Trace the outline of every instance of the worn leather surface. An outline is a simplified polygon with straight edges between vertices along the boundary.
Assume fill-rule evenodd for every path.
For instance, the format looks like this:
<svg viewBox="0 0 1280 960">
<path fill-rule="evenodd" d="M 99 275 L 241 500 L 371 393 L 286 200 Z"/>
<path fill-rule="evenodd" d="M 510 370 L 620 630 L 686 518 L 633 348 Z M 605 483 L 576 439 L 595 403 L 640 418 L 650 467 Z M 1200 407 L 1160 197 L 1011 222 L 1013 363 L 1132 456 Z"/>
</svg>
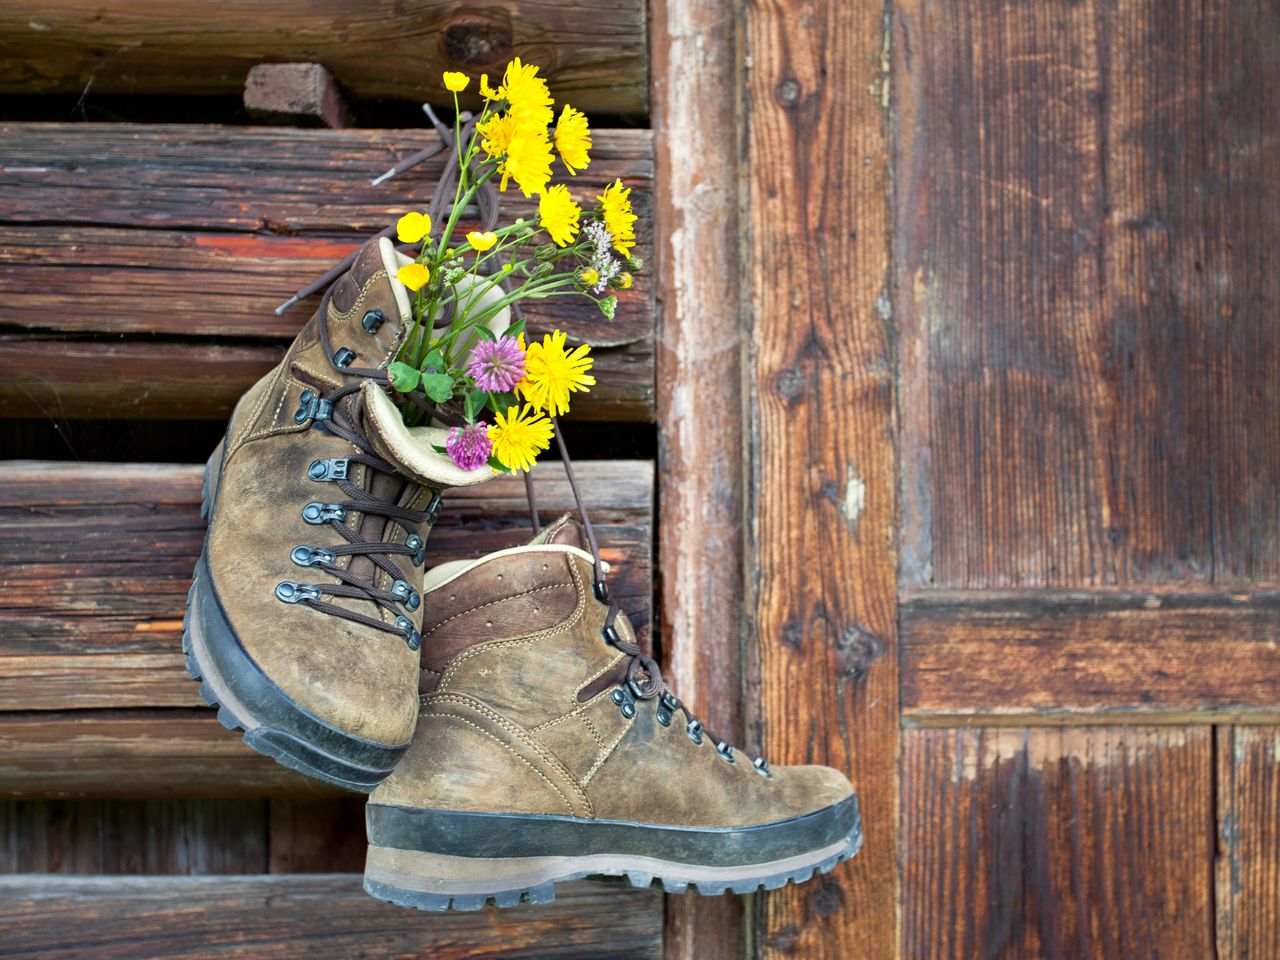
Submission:
<svg viewBox="0 0 1280 960">
<path fill-rule="evenodd" d="M 371 802 L 474 811 L 554 814 L 683 826 L 732 827 L 790 819 L 841 801 L 853 792 L 848 780 L 836 770 L 819 766 L 774 767 L 768 779 L 753 769 L 750 756 L 737 752 L 734 764 L 723 760 L 708 737 L 698 746 L 686 734 L 683 714 L 678 711 L 669 727 L 656 720 L 657 700 L 637 701 L 635 718 L 626 718 L 612 698 L 613 684 L 581 703 L 577 699 L 598 677 L 615 673 L 626 659 L 600 636 L 606 609 L 591 593 L 591 563 L 580 554 L 554 545 L 582 546 L 578 525 L 561 522 L 539 537 L 537 546 L 482 561 L 426 596 L 429 614 L 424 629 L 424 695 L 414 743 L 391 777 L 371 795 Z M 626 639 L 635 640 L 629 623 L 621 615 L 615 623 Z"/>
<path fill-rule="evenodd" d="M 399 637 L 275 598 L 279 581 L 335 582 L 320 569 L 297 566 L 289 556 L 295 546 L 331 546 L 344 542 L 327 527 L 306 524 L 300 511 L 310 501 L 331 502 L 347 499 L 334 483 L 311 481 L 306 470 L 315 459 L 345 457 L 359 452 L 353 444 L 311 426 L 296 424 L 294 416 L 305 388 L 322 394 L 352 379 L 332 367 L 321 345 L 317 325 L 326 322 L 333 350 L 346 347 L 357 352 L 351 367 L 384 367 L 398 351 L 403 327 L 394 293 L 377 242 L 367 245 L 351 268 L 337 283 L 325 317 L 317 315 L 304 327 L 281 363 L 246 394 L 233 415 L 207 547 L 212 584 L 244 648 L 267 676 L 300 706 L 341 730 L 384 744 L 401 745 L 411 737 L 417 712 L 418 655 Z M 385 526 L 384 519 L 351 513 L 346 522 L 380 538 Z M 334 600 L 338 604 L 390 622 L 394 617 L 368 601 Z M 403 557 L 390 558 L 410 585 L 419 590 L 423 573 Z M 386 320 L 373 335 L 362 328 L 361 319 L 370 309 L 381 310 Z M 403 495 L 421 510 L 433 492 L 411 487 Z M 351 477 L 368 490 L 371 479 L 355 464 Z M 343 401 L 353 416 L 359 417 L 360 393 Z M 395 525 L 395 539 L 402 543 L 407 534 Z M 353 560 L 372 571 L 368 559 Z M 409 616 L 421 622 L 421 607 Z M 382 587 L 393 579 L 380 573 Z M 380 483 L 395 483 L 375 473 Z"/>
</svg>

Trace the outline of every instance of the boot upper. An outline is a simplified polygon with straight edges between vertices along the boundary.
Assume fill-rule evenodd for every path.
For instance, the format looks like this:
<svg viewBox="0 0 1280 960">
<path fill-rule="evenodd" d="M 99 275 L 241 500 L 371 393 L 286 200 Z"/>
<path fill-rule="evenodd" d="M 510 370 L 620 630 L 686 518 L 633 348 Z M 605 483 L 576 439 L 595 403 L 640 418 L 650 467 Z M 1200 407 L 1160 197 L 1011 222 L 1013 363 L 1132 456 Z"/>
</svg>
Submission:
<svg viewBox="0 0 1280 960">
<path fill-rule="evenodd" d="M 551 814 L 656 824 L 727 827 L 769 823 L 800 816 L 847 798 L 853 789 L 839 771 L 817 766 L 757 768 L 746 754 L 720 749 L 706 732 L 690 731 L 685 715 L 665 697 L 639 698 L 625 680 L 629 657 L 604 638 L 607 607 L 593 594 L 593 559 L 584 549 L 578 525 L 566 517 L 528 546 L 503 551 L 456 570 L 433 571 L 427 585 L 423 641 L 421 717 L 410 751 L 370 799 L 376 803 L 476 811 Z M 634 630 L 623 614 L 612 624 L 623 641 L 634 642 Z"/>
</svg>

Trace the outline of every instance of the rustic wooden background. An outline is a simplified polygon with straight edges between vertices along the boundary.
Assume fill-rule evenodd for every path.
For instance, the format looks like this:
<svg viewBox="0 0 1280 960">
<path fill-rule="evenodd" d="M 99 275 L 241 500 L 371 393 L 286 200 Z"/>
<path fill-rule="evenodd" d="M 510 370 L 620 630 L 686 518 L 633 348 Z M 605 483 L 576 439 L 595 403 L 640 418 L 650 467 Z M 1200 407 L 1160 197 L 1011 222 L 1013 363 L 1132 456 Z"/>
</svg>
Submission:
<svg viewBox="0 0 1280 960">
<path fill-rule="evenodd" d="M 879 0 L 499 0 L 481 9 L 428 0 L 135 5 L 53 0 L 39 9 L 0 2 L 0 413 L 0 687 L 0 929 L 0 954 L 20 956 L 588 956 L 910 958 L 1280 958 L 1280 209 L 1280 3 L 1275 0 Z M 571 428 L 632 607 L 646 621 L 679 689 L 715 723 L 776 760 L 829 762 L 851 772 L 864 802 L 868 845 L 855 861 L 805 886 L 747 898 L 671 897 L 586 882 L 568 887 L 554 907 L 431 918 L 382 906 L 359 893 L 360 806 L 257 758 L 211 720 L 180 675 L 176 620 L 200 534 L 194 467 L 238 393 L 275 360 L 306 311 L 275 318 L 269 307 L 428 188 L 430 166 L 376 189 L 367 180 L 432 138 L 409 109 L 443 69 L 490 70 L 515 52 L 548 66 L 555 92 L 587 110 L 598 128 L 596 158 L 575 193 L 621 175 L 639 203 L 647 276 L 608 328 L 584 315 L 535 315 L 597 342 L 602 383 Z M 249 68 L 265 60 L 323 62 L 346 91 L 361 127 L 343 130 L 253 127 L 233 107 Z M 517 487 L 461 495 L 431 544 L 438 558 L 489 548 L 520 529 Z M 548 510 L 568 503 L 553 466 L 542 475 Z"/>
</svg>

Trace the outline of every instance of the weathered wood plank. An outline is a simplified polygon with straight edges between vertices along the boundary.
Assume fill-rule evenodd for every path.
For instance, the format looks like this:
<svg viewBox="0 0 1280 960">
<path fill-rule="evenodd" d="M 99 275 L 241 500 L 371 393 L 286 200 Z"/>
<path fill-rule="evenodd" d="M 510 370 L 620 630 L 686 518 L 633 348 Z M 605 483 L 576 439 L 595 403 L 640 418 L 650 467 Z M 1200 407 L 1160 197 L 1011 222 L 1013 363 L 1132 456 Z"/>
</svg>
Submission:
<svg viewBox="0 0 1280 960">
<path fill-rule="evenodd" d="M 640 0 L 579 0 L 570 6 L 550 0 L 498 0 L 478 8 L 434 0 L 371 3 L 343 2 L 318 6 L 297 0 L 244 0 L 215 6 L 182 0 L 160 7 L 53 0 L 37 9 L 9 0 L 0 5 L 0 91 L 23 94 L 62 92 L 177 94 L 239 93 L 249 69 L 265 61 L 323 63 L 345 87 L 361 97 L 451 102 L 439 81 L 442 70 L 499 73 L 507 60 L 516 55 L 542 66 L 555 94 L 584 110 L 611 113 L 646 113 L 646 7 Z"/>
<path fill-rule="evenodd" d="M 1268 148 L 1276 121 L 1272 91 L 1280 66 L 1280 11 L 1269 3 L 1022 3 L 896 2 L 896 271 L 903 350 L 903 578 L 909 585 L 963 588 L 1158 583 L 1179 580 L 1225 583 L 1280 576 L 1280 363 L 1280 280 L 1264 253 L 1280 228 L 1280 153 Z"/>
<path fill-rule="evenodd" d="M 1216 871 L 1217 913 L 1217 960 L 1249 960 L 1280 955 L 1280 805 L 1280 727 L 1256 727 L 1239 726 L 1217 728 L 1217 839 L 1218 857 Z"/>
<path fill-rule="evenodd" d="M 652 122 L 655 131 L 654 254 L 658 294 L 656 417 L 660 428 L 658 549 L 663 668 L 683 700 L 695 705 L 711 728 L 739 740 L 742 732 L 743 534 L 743 361 L 738 253 L 725 239 L 739 237 L 737 105 L 733 96 L 705 96 L 739 68 L 734 7 L 719 0 L 656 0 L 651 4 Z M 667 899 L 665 956 L 670 960 L 712 960 L 744 957 L 744 902 L 738 897 L 671 896 Z"/>
<path fill-rule="evenodd" d="M 829 763 L 850 773 L 865 810 L 866 845 L 853 863 L 809 884 L 759 896 L 752 942 L 761 955 L 849 958 L 896 956 L 898 919 L 896 759 L 899 727 L 897 670 L 893 339 L 887 325 L 889 269 L 887 145 L 887 18 L 879 1 L 822 4 L 772 0 L 741 5 L 744 26 L 745 184 L 745 335 L 749 341 L 747 537 L 748 730 L 776 761 Z"/>
<path fill-rule="evenodd" d="M 1157 956 L 1174 960 L 1213 957 L 1211 730 L 1115 728 L 1069 731 L 911 730 L 903 734 L 903 952 L 907 957 L 1031 960 L 1048 957 L 1106 957 Z"/>
<path fill-rule="evenodd" d="M 306 956 L 314 960 L 386 957 L 458 960 L 465 958 L 659 958 L 662 951 L 662 901 L 659 893 L 587 881 L 562 885 L 553 904 L 464 913 L 427 914 L 386 904 L 363 893 L 359 874 L 215 877 L 46 877 L 28 874 L 0 878 L 0 930 L 4 931 L 6 957 L 50 960 L 91 955 L 100 960 L 144 960 L 148 958 L 243 958 L 253 960 Z"/>
<path fill-rule="evenodd" d="M 367 848 L 364 826 L 365 799 L 360 797 L 313 798 L 309 797 L 272 797 L 269 801 L 269 844 L 267 873 L 338 873 L 363 871 Z"/>
<path fill-rule="evenodd" d="M 315 308 L 318 296 L 277 317 L 273 309 L 299 287 L 411 207 L 423 205 L 444 160 L 436 157 L 388 185 L 371 187 L 369 177 L 436 138 L 435 132 L 273 130 L 208 126 L 100 124 L 2 124 L 0 130 L 0 221 L 6 222 L 6 243 L 0 251 L 0 327 L 0 414 L 12 416 L 219 418 L 274 361 Z M 621 294 L 615 321 L 606 321 L 592 304 L 572 298 L 528 302 L 527 319 L 535 334 L 556 327 L 595 345 L 598 386 L 575 405 L 574 416 L 590 419 L 647 420 L 653 418 L 653 279 L 642 271 L 634 288 Z M 619 176 L 630 185 L 639 215 L 637 255 L 648 257 L 651 234 L 652 139 L 647 131 L 597 131 L 592 166 L 570 184 L 575 195 L 589 207 L 605 184 Z M 531 216 L 531 202 L 509 191 L 510 216 Z M 111 364 L 115 376 L 102 377 L 103 362 Z"/>
<path fill-rule="evenodd" d="M 261 872 L 267 867 L 267 803 L 259 799 L 92 800 L 0 801 L 0 873 L 85 874 L 240 874 Z"/>
<path fill-rule="evenodd" d="M 199 706 L 197 685 L 186 679 L 180 647 L 181 621 L 190 574 L 203 542 L 204 525 L 199 512 L 201 467 L 173 465 L 12 462 L 0 463 L 0 703 L 7 710 L 53 710 L 112 707 Z M 594 461 L 577 467 L 587 503 L 600 530 L 603 554 L 615 566 L 614 593 L 643 632 L 650 621 L 653 466 L 645 461 Z M 522 480 L 503 476 L 479 487 L 453 491 L 428 544 L 428 565 L 483 553 L 518 543 L 529 535 Z M 534 472 L 544 520 L 573 509 L 572 495 L 560 464 L 549 461 Z"/>
<path fill-rule="evenodd" d="M 1280 589 L 1261 584 L 1231 592 L 1208 592 L 1175 585 L 1149 591 L 920 591 L 906 594 L 900 606 L 903 713 L 915 722 L 954 723 L 962 716 L 987 722 L 999 717 L 1022 717 L 1021 722 L 1061 722 L 1092 713 L 1171 713 L 1209 723 L 1221 715 L 1275 714 L 1280 708 Z"/>
</svg>

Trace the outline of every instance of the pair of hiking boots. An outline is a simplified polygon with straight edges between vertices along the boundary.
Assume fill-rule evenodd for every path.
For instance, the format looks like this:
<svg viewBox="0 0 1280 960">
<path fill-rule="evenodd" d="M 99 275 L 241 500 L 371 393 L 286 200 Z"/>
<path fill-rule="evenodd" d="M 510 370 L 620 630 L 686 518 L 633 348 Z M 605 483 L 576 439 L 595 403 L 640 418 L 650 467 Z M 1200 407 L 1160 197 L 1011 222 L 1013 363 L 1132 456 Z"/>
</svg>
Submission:
<svg viewBox="0 0 1280 960">
<path fill-rule="evenodd" d="M 407 426 L 387 390 L 387 369 L 408 329 L 409 300 L 395 273 L 404 258 L 384 239 L 368 244 L 330 290 L 283 360 L 242 398 L 205 472 L 204 504 L 210 527 L 190 595 L 184 642 L 189 671 L 225 726 L 243 729 L 245 743 L 289 767 L 331 784 L 368 793 L 366 890 L 378 898 L 426 909 L 471 909 L 552 900 L 555 882 L 590 875 L 623 876 L 635 886 L 659 880 L 667 891 L 746 892 L 803 880 L 855 854 L 861 842 L 857 801 L 844 775 L 821 766 L 771 767 L 712 737 L 663 683 L 659 668 L 638 645 L 629 620 L 611 601 L 591 528 L 565 516 L 525 543 L 472 561 L 454 561 L 425 570 L 425 541 L 448 488 L 484 482 L 495 474 L 488 468 L 464 472 L 438 451 L 444 430 Z"/>
</svg>

